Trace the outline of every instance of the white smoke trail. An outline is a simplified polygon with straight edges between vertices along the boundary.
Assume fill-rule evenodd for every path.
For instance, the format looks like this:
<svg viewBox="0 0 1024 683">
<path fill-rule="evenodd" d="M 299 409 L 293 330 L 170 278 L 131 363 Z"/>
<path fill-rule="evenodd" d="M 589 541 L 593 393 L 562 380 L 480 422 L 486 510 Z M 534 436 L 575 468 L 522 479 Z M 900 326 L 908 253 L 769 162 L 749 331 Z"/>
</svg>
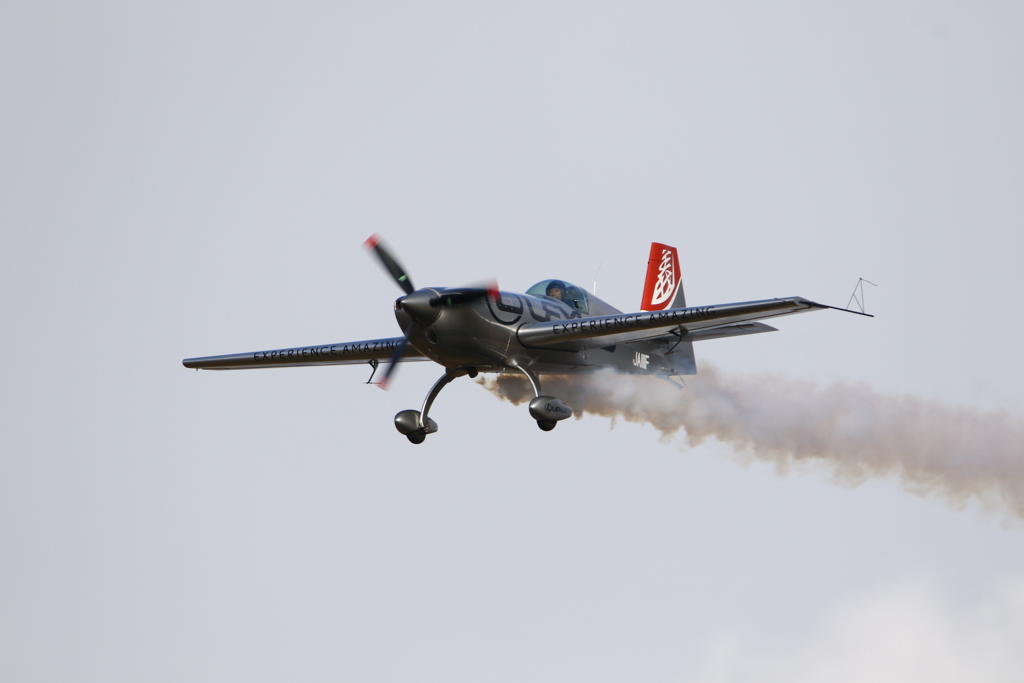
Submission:
<svg viewBox="0 0 1024 683">
<path fill-rule="evenodd" d="M 1007 507 L 1017 516 L 1024 519 L 1024 423 L 1005 414 L 983 413 L 914 397 L 879 394 L 865 384 L 836 383 L 826 386 L 772 376 L 731 377 L 704 363 L 698 376 L 688 379 L 684 390 L 652 377 L 619 375 L 609 371 L 590 375 L 541 377 L 544 393 L 564 400 L 580 418 L 587 413 L 651 424 L 668 440 L 681 430 L 692 447 L 712 437 L 733 447 L 738 453 L 774 463 L 781 473 L 801 461 L 823 463 L 839 483 L 853 486 L 873 477 L 897 476 L 908 490 L 923 496 L 940 494 L 959 507 L 972 497 L 991 507 Z M 496 395 L 517 404 L 533 398 L 525 381 L 511 374 L 480 382 Z"/>
</svg>

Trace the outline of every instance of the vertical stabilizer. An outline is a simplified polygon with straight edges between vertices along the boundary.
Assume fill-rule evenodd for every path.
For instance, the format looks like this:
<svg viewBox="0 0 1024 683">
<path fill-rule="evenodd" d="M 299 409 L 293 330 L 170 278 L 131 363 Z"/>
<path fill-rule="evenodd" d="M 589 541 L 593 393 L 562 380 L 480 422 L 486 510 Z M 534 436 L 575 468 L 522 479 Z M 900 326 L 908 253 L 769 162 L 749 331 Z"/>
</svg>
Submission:
<svg viewBox="0 0 1024 683">
<path fill-rule="evenodd" d="M 674 247 L 654 242 L 651 246 L 646 279 L 641 307 L 642 311 L 651 311 L 685 307 L 685 299 L 677 251 Z"/>
<path fill-rule="evenodd" d="M 651 247 L 641 308 L 644 312 L 686 307 L 685 297 L 677 250 L 671 246 L 654 242 Z M 679 375 L 691 375 L 697 372 L 692 342 L 681 336 L 664 355 L 666 359 Z M 684 333 L 681 327 L 678 333 Z"/>
</svg>

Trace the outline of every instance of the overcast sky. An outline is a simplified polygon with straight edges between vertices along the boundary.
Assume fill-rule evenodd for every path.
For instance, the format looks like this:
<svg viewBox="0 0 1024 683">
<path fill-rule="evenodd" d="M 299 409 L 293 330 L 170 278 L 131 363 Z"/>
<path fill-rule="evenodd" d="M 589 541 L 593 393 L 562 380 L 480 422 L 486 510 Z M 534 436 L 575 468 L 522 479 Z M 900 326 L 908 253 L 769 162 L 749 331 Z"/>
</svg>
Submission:
<svg viewBox="0 0 1024 683">
<path fill-rule="evenodd" d="M 526 413 L 464 378 L 447 387 L 431 412 L 441 431 L 414 447 L 393 429 L 393 414 L 417 406 L 442 369 L 426 362 L 402 367 L 389 393 L 368 386 L 363 366 L 198 374 L 180 366 L 183 357 L 393 336 L 395 287 L 359 245 L 373 232 L 383 233 L 418 285 L 461 285 L 492 277 L 512 292 L 556 276 L 597 290 L 624 311 L 638 308 L 650 241 L 677 245 L 691 306 L 797 295 L 843 307 L 858 277 L 867 277 L 870 320 L 834 312 L 780 319 L 777 334 L 699 343 L 696 360 L 740 376 L 765 372 L 824 385 L 837 379 L 978 411 L 1024 416 L 1020 257 L 1024 247 L 1024 7 L 1013 2 L 688 3 L 83 3 L 6 1 L 0 5 L 0 344 L 0 673 L 2 681 L 409 681 L 1020 681 L 1024 670 L 1024 524 L 1008 512 L 916 495 L 892 478 L 846 488 L 812 465 L 783 475 L 712 440 L 693 449 L 644 425 L 587 416 L 543 434 Z"/>
</svg>

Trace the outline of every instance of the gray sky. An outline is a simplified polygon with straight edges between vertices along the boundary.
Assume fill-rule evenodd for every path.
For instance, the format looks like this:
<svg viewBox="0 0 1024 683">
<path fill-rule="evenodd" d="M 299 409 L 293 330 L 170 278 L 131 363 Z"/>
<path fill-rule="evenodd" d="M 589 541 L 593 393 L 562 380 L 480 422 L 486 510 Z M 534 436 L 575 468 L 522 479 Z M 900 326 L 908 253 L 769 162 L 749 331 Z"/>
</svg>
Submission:
<svg viewBox="0 0 1024 683">
<path fill-rule="evenodd" d="M 1020 260 L 1024 211 L 1024 11 L 1018 3 L 681 4 L 677 3 L 172 3 L 4 3 L 0 8 L 0 284 L 6 293 L 0 330 L 0 679 L 24 681 L 422 680 L 427 681 L 1018 681 L 1024 671 L 1024 525 L 1008 515 L 916 496 L 888 478 L 845 489 L 813 466 L 782 476 L 715 443 L 662 442 L 653 428 L 588 416 L 543 434 L 526 414 L 465 379 L 444 390 L 432 413 L 442 431 L 415 448 L 393 430 L 393 413 L 419 404 L 440 369 L 423 363 L 403 367 L 391 392 L 366 387 L 363 367 L 212 373 L 186 372 L 182 357 L 394 335 L 394 287 L 359 246 L 373 232 L 384 234 L 419 285 L 460 285 L 493 276 L 510 291 L 555 276 L 589 286 L 600 263 L 599 294 L 622 309 L 638 308 L 650 241 L 677 245 L 692 305 L 798 295 L 842 306 L 861 275 L 881 285 L 866 292 L 874 321 L 829 312 L 780 321 L 781 333 L 698 345 L 697 358 L 734 374 L 770 372 L 823 384 L 838 379 L 978 410 L 1024 415 Z"/>
</svg>

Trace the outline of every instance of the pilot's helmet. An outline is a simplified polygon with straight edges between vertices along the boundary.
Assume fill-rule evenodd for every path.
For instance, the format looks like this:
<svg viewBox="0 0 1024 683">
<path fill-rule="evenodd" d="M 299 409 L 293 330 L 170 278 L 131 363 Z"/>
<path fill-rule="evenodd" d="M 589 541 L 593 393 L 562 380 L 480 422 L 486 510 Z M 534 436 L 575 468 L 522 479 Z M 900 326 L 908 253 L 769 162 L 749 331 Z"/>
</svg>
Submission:
<svg viewBox="0 0 1024 683">
<path fill-rule="evenodd" d="M 551 296 L 551 292 L 555 289 L 561 289 L 561 295 L 559 298 L 565 297 L 567 290 L 566 285 L 562 281 L 558 280 L 553 280 L 548 283 L 545 292 L 546 296 Z"/>
</svg>

